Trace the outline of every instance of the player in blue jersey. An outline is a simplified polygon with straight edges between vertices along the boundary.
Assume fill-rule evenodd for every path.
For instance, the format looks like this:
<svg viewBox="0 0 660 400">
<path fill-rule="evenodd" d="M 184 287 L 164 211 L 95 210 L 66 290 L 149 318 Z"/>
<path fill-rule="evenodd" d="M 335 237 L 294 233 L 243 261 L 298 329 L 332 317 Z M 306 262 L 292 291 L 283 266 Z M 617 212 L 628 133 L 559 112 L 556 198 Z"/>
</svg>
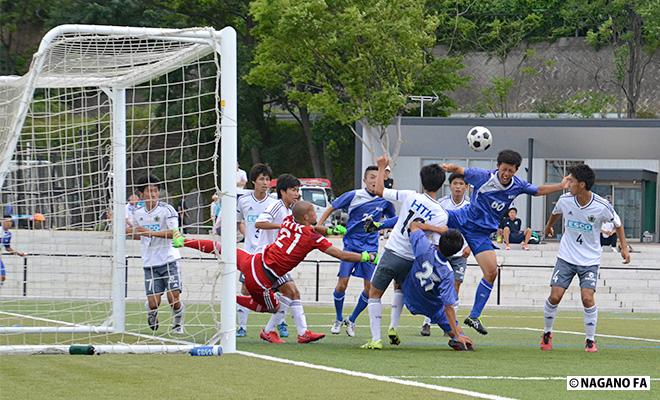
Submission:
<svg viewBox="0 0 660 400">
<path fill-rule="evenodd" d="M 478 168 L 464 168 L 454 164 L 442 164 L 445 171 L 464 175 L 466 183 L 472 185 L 473 189 L 469 205 L 461 209 L 448 211 L 448 227 L 457 229 L 463 234 L 477 261 L 482 271 L 483 276 L 476 290 L 475 299 L 470 315 L 463 322 L 485 336 L 488 332 L 479 318 L 490 296 L 497 273 L 496 249 L 489 236 L 497 230 L 503 215 L 517 196 L 521 194 L 527 194 L 535 196 L 541 196 L 560 191 L 568 187 L 568 180 L 565 176 L 561 183 L 548 185 L 536 186 L 515 176 L 522 161 L 521 155 L 513 150 L 503 150 L 497 156 L 497 170 L 486 170 Z"/>
<path fill-rule="evenodd" d="M 321 227 L 334 210 L 343 209 L 347 211 L 349 216 L 346 226 L 347 230 L 344 236 L 343 241 L 345 251 L 367 251 L 371 253 L 377 253 L 379 248 L 379 232 L 365 232 L 363 227 L 366 220 L 379 221 L 384 217 L 394 217 L 396 213 L 392 203 L 374 194 L 378 173 L 378 166 L 370 166 L 365 169 L 363 180 L 366 189 L 353 190 L 343 194 L 333 201 L 331 206 L 324 213 L 317 224 Z M 355 337 L 355 321 L 360 314 L 367 306 L 370 283 L 375 267 L 373 263 L 366 262 L 356 263 L 341 261 L 339 269 L 337 285 L 333 293 L 336 313 L 336 319 L 331 329 L 331 333 L 340 334 L 342 324 L 346 325 L 347 336 Z M 347 286 L 351 275 L 364 279 L 364 288 L 352 313 L 347 320 L 343 320 L 343 305 Z"/>
<path fill-rule="evenodd" d="M 450 346 L 456 350 L 472 350 L 472 340 L 468 337 L 463 335 L 461 329 L 456 320 L 455 304 L 459 301 L 454 284 L 454 272 L 447 259 L 463 248 L 463 238 L 458 230 L 450 229 L 441 236 L 437 246 L 431 243 L 423 230 L 427 225 L 414 220 L 409 227 L 409 238 L 415 258 L 411 269 L 402 284 L 403 302 L 411 313 L 424 315 L 430 319 L 432 323 L 437 324 L 452 338 L 449 342 Z"/>
<path fill-rule="evenodd" d="M 12 248 L 11 245 L 12 234 L 10 230 L 13 224 L 12 217 L 11 215 L 5 215 L 2 224 L 1 240 L 4 247 L 6 251 L 10 254 L 16 254 L 24 258 L 27 254 L 19 251 Z M 6 278 L 6 270 L 4 264 L 0 258 L 0 286 L 3 285 Z"/>
</svg>

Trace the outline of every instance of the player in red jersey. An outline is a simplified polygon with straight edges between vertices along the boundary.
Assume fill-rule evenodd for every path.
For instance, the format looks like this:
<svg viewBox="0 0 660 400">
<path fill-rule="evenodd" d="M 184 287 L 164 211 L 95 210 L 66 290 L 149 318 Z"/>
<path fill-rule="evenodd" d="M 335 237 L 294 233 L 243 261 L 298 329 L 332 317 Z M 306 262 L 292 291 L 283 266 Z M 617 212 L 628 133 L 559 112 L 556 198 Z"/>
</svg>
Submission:
<svg viewBox="0 0 660 400">
<path fill-rule="evenodd" d="M 316 249 L 341 260 L 352 262 L 374 262 L 377 255 L 366 252 L 360 253 L 347 252 L 335 247 L 323 236 L 318 232 L 322 229 L 316 228 L 316 214 L 312 204 L 304 201 L 299 201 L 293 205 L 292 215 L 284 219 L 276 241 L 265 248 L 263 253 L 251 254 L 239 249 L 237 251 L 237 267 L 245 275 L 245 285 L 251 296 L 237 295 L 237 303 L 256 312 L 265 312 L 276 313 L 279 307 L 279 301 L 272 288 L 273 284 L 282 276 L 296 267 L 312 251 Z M 298 343 L 307 343 L 324 338 L 324 334 L 314 333 L 307 329 L 306 320 L 300 300 L 294 300 L 290 307 L 298 329 Z M 184 245 L 193 248 L 206 252 L 219 251 L 219 245 L 209 240 L 186 240 Z M 278 343 L 282 343 L 278 336 L 278 341 L 272 341 Z"/>
</svg>

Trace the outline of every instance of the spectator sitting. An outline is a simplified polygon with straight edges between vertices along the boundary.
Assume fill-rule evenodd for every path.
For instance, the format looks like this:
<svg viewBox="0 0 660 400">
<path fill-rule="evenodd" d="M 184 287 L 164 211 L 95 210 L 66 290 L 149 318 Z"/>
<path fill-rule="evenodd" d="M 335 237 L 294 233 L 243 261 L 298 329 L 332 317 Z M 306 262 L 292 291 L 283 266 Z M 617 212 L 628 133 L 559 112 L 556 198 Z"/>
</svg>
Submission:
<svg viewBox="0 0 660 400">
<path fill-rule="evenodd" d="M 514 244 L 522 243 L 522 250 L 529 250 L 529 245 L 528 245 L 532 232 L 531 228 L 526 228 L 523 233 L 521 228 L 522 222 L 517 216 L 517 209 L 513 207 L 508 210 L 508 218 L 504 219 L 500 227 L 502 230 L 502 235 L 506 250 L 510 250 L 510 243 L 516 243 Z"/>
</svg>

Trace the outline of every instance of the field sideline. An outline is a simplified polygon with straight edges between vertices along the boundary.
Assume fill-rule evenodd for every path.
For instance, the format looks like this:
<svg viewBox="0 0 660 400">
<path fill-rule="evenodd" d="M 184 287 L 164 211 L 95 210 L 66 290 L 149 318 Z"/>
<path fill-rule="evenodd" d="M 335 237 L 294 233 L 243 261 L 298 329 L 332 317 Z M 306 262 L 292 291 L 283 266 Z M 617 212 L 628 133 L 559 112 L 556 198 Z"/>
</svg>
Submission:
<svg viewBox="0 0 660 400">
<path fill-rule="evenodd" d="M 266 343 L 257 338 L 260 325 L 266 321 L 266 315 L 251 315 L 248 337 L 237 339 L 240 354 L 220 357 L 191 357 L 182 355 L 24 356 L 6 356 L 0 363 L 0 398 L 15 399 L 65 398 L 130 399 L 159 398 L 173 395 L 183 399 L 229 398 L 254 399 L 266 398 L 319 399 L 332 397 L 369 399 L 425 397 L 451 399 L 476 397 L 420 387 L 426 385 L 452 388 L 489 395 L 520 399 L 568 398 L 573 399 L 652 399 L 660 397 L 660 334 L 657 329 L 660 314 L 600 313 L 598 332 L 599 353 L 590 354 L 583 352 L 582 313 L 560 310 L 556 325 L 555 351 L 543 353 L 538 349 L 542 312 L 520 311 L 488 311 L 483 320 L 492 331 L 487 337 L 478 337 L 470 330 L 465 331 L 476 340 L 477 351 L 470 353 L 454 353 L 435 327 L 430 338 L 418 336 L 420 317 L 404 312 L 401 322 L 402 346 L 387 346 L 381 352 L 358 349 L 368 338 L 367 314 L 362 315 L 358 321 L 358 336 L 330 335 L 317 344 L 298 345 L 292 337 L 287 344 L 277 346 Z M 650 375 L 653 379 L 651 392 L 566 392 L 565 375 Z M 305 309 L 312 330 L 327 332 L 334 317 L 332 307 L 309 307 Z M 251 353 L 360 373 L 377 375 L 362 377 L 259 359 L 246 353 Z M 420 386 L 404 386 L 400 380 Z M 389 315 L 386 311 L 383 325 Z"/>
</svg>

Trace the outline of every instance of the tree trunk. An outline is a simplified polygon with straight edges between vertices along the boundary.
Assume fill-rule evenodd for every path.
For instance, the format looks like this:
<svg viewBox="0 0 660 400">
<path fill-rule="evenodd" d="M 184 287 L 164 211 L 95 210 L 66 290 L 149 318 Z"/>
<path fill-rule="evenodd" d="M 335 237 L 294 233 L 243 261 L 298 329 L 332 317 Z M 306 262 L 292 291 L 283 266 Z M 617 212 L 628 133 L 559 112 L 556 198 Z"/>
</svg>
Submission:
<svg viewBox="0 0 660 400">
<path fill-rule="evenodd" d="M 313 169 L 314 177 L 323 177 L 320 158 L 315 143 L 314 143 L 311 129 L 311 125 L 310 116 L 307 108 L 303 106 L 299 106 L 300 119 L 300 123 L 307 142 L 307 145 Z"/>
<path fill-rule="evenodd" d="M 325 149 L 327 149 L 327 143 L 324 143 L 323 152 L 323 161 L 325 172 L 325 177 L 331 181 L 334 181 L 334 177 L 332 165 L 332 160 L 331 162 L 330 157 Z"/>
<path fill-rule="evenodd" d="M 258 163 L 261 162 L 261 158 L 259 148 L 252 146 L 250 149 L 250 151 L 252 162 L 253 165 Z"/>
</svg>

